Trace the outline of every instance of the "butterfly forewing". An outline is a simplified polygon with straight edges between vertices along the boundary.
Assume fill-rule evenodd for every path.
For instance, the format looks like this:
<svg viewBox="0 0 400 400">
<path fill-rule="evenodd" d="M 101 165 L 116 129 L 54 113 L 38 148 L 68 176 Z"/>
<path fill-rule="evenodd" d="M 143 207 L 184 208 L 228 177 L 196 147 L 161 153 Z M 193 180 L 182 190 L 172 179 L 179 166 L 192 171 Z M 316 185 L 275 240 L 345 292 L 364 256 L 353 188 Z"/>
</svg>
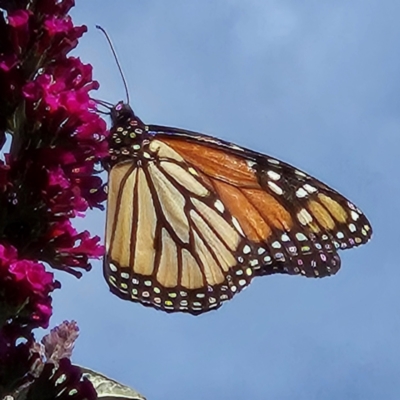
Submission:
<svg viewBox="0 0 400 400">
<path fill-rule="evenodd" d="M 264 259 L 264 266 L 257 274 L 267 274 L 279 272 L 319 277 L 334 274 L 340 267 L 340 259 L 336 252 L 338 248 L 346 249 L 367 242 L 371 235 L 371 228 L 366 218 L 359 209 L 337 192 L 302 171 L 276 159 L 212 138 L 185 131 L 174 130 L 172 135 L 164 131 L 159 127 L 154 127 L 157 135 L 178 151 L 192 165 L 197 167 L 211 181 L 215 191 L 231 213 L 238 221 L 253 244 L 253 252 L 259 252 L 260 241 L 268 251 Z"/>
<path fill-rule="evenodd" d="M 249 284 L 253 277 L 275 273 L 300 274 L 310 277 L 322 277 L 336 273 L 340 267 L 340 259 L 336 251 L 364 243 L 370 238 L 372 231 L 366 218 L 359 209 L 337 192 L 314 178 L 287 164 L 275 159 L 202 134 L 171 128 L 144 125 L 129 108 L 124 118 L 114 118 L 114 126 L 111 130 L 109 192 L 107 218 L 107 254 L 104 264 L 104 273 L 111 290 L 122 298 L 140 302 L 169 312 L 180 311 L 198 314 L 218 307 Z"/>
</svg>

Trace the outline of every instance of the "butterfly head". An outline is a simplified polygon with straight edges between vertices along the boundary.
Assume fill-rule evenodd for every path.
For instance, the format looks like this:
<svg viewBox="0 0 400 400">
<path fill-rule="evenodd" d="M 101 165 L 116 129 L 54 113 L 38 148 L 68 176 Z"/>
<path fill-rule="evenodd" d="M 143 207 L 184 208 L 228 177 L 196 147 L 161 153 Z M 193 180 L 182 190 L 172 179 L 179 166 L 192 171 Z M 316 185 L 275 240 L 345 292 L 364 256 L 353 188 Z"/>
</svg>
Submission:
<svg viewBox="0 0 400 400">
<path fill-rule="evenodd" d="M 110 115 L 112 123 L 113 126 L 120 125 L 122 125 L 131 119 L 137 118 L 136 117 L 132 109 L 129 104 L 122 102 L 124 101 L 119 101 L 111 110 Z"/>
</svg>

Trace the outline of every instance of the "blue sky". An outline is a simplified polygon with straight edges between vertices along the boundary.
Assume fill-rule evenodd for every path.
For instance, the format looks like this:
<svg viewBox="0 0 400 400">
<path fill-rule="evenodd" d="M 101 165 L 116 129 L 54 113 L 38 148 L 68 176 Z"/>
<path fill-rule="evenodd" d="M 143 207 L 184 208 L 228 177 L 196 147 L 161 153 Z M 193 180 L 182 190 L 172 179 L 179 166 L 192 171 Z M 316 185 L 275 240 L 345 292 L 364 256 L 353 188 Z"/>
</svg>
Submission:
<svg viewBox="0 0 400 400">
<path fill-rule="evenodd" d="M 400 365 L 399 249 L 400 181 L 398 173 L 400 156 L 400 39 L 400 2 L 367 0 L 320 2 L 313 1 L 263 0 L 190 1 L 78 0 L 72 15 L 76 24 L 87 24 L 89 30 L 74 53 L 93 65 L 95 76 L 102 86 L 95 96 L 114 103 L 124 97 L 124 90 L 106 41 L 93 25 L 100 24 L 108 31 L 115 45 L 129 84 L 131 104 L 144 122 L 174 126 L 204 132 L 277 157 L 307 171 L 346 195 L 366 213 L 374 228 L 374 239 L 366 246 L 342 253 L 342 269 L 335 277 L 312 281 L 299 277 L 275 276 L 256 279 L 250 287 L 218 310 L 198 317 L 166 314 L 121 300 L 111 294 L 103 280 L 100 261 L 80 280 L 58 273 L 64 288 L 54 294 L 54 325 L 65 319 L 76 319 L 82 331 L 74 355 L 74 362 L 100 371 L 139 390 L 150 399 L 283 399 L 312 400 L 373 399 L 398 400 Z M 103 235 L 104 213 L 93 212 L 87 218 L 76 222 L 78 227 L 90 229 L 94 234 Z"/>
</svg>

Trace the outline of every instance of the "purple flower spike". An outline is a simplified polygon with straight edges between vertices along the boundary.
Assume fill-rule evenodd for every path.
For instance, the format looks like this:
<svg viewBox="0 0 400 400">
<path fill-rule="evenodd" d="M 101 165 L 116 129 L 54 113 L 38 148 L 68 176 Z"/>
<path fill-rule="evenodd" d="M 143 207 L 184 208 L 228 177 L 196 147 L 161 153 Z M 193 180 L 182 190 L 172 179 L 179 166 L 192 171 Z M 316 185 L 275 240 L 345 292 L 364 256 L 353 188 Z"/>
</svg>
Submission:
<svg viewBox="0 0 400 400">
<path fill-rule="evenodd" d="M 75 321 L 64 321 L 63 323 L 56 327 L 51 330 L 49 334 L 42 339 L 42 343 L 44 347 L 44 353 L 46 360 L 52 362 L 56 364 L 63 358 L 69 358 L 71 357 L 75 342 L 79 334 L 79 329 Z"/>
</svg>

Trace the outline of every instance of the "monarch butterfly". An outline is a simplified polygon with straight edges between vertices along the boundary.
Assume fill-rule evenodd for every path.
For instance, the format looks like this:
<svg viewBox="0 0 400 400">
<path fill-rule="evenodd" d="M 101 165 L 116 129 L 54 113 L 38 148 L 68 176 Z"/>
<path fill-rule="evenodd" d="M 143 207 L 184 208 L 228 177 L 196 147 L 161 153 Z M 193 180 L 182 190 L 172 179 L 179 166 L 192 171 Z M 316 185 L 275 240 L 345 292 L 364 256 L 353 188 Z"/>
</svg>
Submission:
<svg viewBox="0 0 400 400">
<path fill-rule="evenodd" d="M 106 231 L 106 255 L 104 261 L 104 276 L 112 292 L 121 298 L 137 302 L 169 312 L 186 312 L 196 315 L 214 309 L 249 285 L 253 277 L 278 273 L 303 275 L 307 277 L 322 277 L 334 274 L 340 269 L 340 259 L 336 251 L 367 243 L 373 232 L 368 220 L 358 208 L 340 194 L 313 177 L 279 160 L 206 135 L 175 128 L 144 124 L 134 113 L 128 104 L 120 102 L 111 111 L 110 154 L 107 164 L 109 174 Z"/>
</svg>

